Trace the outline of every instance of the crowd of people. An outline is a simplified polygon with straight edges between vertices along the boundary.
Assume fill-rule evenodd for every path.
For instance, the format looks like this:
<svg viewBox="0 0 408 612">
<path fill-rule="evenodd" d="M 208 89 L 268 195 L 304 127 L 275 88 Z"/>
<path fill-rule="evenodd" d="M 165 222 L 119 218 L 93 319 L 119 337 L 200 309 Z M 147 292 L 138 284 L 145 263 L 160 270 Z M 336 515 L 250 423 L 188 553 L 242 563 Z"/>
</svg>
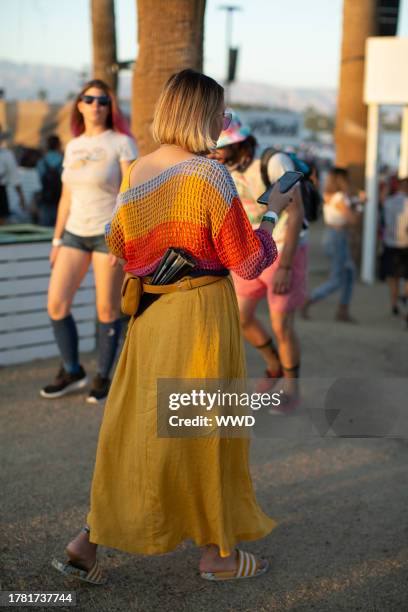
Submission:
<svg viewBox="0 0 408 612">
<path fill-rule="evenodd" d="M 60 139 L 56 134 L 52 134 L 46 138 L 44 150 L 19 146 L 15 152 L 4 145 L 9 136 L 8 132 L 3 132 L 0 126 L 0 154 L 0 224 L 25 223 L 33 223 L 52 228 L 55 224 L 58 205 L 60 199 L 62 186 L 61 178 L 63 157 L 62 146 Z"/>
<path fill-rule="evenodd" d="M 73 136 L 63 155 L 58 137 L 50 136 L 41 159 L 27 153 L 19 170 L 6 148 L 0 149 L 0 215 L 3 223 L 10 213 L 6 186 L 14 186 L 24 210 L 55 231 L 50 254 L 51 274 L 48 295 L 48 312 L 61 358 L 61 366 L 54 381 L 41 389 L 41 396 L 51 400 L 87 386 L 88 377 L 80 361 L 77 327 L 71 312 L 72 301 L 91 263 L 94 271 L 98 322 L 98 368 L 86 401 L 105 404 L 86 525 L 67 547 L 67 560 L 52 562 L 61 573 L 98 585 L 104 581 L 95 555 L 99 544 L 131 552 L 158 554 L 170 551 L 188 537 L 203 548 L 199 568 L 202 579 L 221 580 L 255 577 L 267 572 L 269 562 L 235 548 L 238 541 L 259 539 L 271 531 L 276 523 L 258 507 L 248 468 L 249 443 L 247 438 L 156 438 L 157 379 L 241 379 L 246 373 L 242 336 L 259 352 L 266 366 L 256 391 L 269 391 L 282 380 L 286 398 L 279 411 L 294 411 L 298 405 L 301 349 L 294 322 L 297 310 L 307 318 L 313 305 L 335 291 L 340 291 L 337 321 L 352 324 L 350 309 L 356 269 L 350 252 L 349 231 L 360 217 L 365 198 L 353 199 L 346 169 L 330 169 L 321 195 L 317 166 L 291 152 L 276 150 L 258 158 L 256 139 L 237 114 L 225 108 L 223 88 L 211 78 L 188 69 L 170 77 L 157 103 L 152 129 L 158 149 L 141 158 L 113 93 L 102 80 L 89 81 L 74 101 L 71 125 Z M 389 284 L 393 314 L 399 314 L 399 281 L 404 278 L 408 298 L 408 178 L 382 200 L 384 274 Z M 318 218 L 320 207 L 326 227 L 325 246 L 331 265 L 328 280 L 308 293 L 309 224 Z M 182 249 L 195 263 L 187 277 L 151 290 L 152 278 L 168 248 Z M 112 378 L 121 329 L 121 289 L 157 294 L 140 307 L 134 294 L 135 308 L 128 325 L 125 342 Z M 278 181 L 288 171 L 303 170 L 304 182 L 281 194 Z M 31 197 L 22 188 L 24 170 L 34 170 L 39 182 L 32 180 Z M 263 325 L 256 314 L 260 301 L 267 300 L 270 326 Z M 258 202 L 259 196 L 273 183 L 267 206 Z M 125 274 L 139 284 L 123 283 Z"/>
</svg>

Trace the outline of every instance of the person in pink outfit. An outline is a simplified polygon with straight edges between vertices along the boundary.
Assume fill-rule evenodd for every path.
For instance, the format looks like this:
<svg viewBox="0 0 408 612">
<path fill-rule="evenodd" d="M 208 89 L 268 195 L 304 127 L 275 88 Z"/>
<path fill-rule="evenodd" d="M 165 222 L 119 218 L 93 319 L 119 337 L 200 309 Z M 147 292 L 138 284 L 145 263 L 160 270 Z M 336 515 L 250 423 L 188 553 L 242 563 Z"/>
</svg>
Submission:
<svg viewBox="0 0 408 612">
<path fill-rule="evenodd" d="M 301 351 L 298 337 L 295 330 L 295 311 L 301 308 L 307 296 L 308 245 L 307 232 L 304 228 L 304 212 L 300 189 L 294 189 L 295 197 L 293 201 L 281 215 L 273 233 L 278 249 L 278 257 L 273 264 L 262 272 L 258 278 L 251 280 L 244 280 L 233 274 L 233 278 L 239 306 L 241 322 L 244 336 L 251 345 L 259 350 L 265 362 L 265 379 L 259 382 L 257 391 L 265 391 L 273 388 L 277 380 L 283 377 L 287 400 L 284 409 L 289 411 L 298 404 L 298 385 L 296 380 L 299 376 Z M 249 127 L 242 124 L 237 115 L 233 112 L 233 119 L 228 130 L 222 132 L 215 151 L 211 155 L 226 165 L 230 171 L 245 209 L 253 227 L 257 228 L 264 213 L 265 207 L 257 203 L 257 198 L 266 190 L 261 175 L 260 159 L 255 159 L 256 139 L 251 135 Z M 295 169 L 292 159 L 284 153 L 275 153 L 268 162 L 268 175 L 271 183 L 275 182 L 287 171 Z M 272 330 L 276 341 L 275 345 L 270 333 L 264 327 L 256 316 L 256 310 L 259 303 L 263 298 L 267 299 Z"/>
</svg>

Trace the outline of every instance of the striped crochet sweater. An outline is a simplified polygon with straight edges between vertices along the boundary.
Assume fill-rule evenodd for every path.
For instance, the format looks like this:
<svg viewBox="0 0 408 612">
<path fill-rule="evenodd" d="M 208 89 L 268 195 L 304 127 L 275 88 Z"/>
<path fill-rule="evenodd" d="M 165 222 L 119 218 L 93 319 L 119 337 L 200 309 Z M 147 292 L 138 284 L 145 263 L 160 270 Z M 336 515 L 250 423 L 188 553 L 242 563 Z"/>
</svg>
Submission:
<svg viewBox="0 0 408 612">
<path fill-rule="evenodd" d="M 171 246 L 186 249 L 195 259 L 199 270 L 206 273 L 223 273 L 227 269 L 246 279 L 256 278 L 265 268 L 272 264 L 277 255 L 276 246 L 270 234 L 263 230 L 253 230 L 239 198 L 233 181 L 227 169 L 216 161 L 201 157 L 188 159 L 168 168 L 157 176 L 135 187 L 129 187 L 130 167 L 123 181 L 111 222 L 106 227 L 106 241 L 112 253 L 126 261 L 124 270 L 138 276 L 149 275 L 154 271 L 167 248 Z"/>
</svg>

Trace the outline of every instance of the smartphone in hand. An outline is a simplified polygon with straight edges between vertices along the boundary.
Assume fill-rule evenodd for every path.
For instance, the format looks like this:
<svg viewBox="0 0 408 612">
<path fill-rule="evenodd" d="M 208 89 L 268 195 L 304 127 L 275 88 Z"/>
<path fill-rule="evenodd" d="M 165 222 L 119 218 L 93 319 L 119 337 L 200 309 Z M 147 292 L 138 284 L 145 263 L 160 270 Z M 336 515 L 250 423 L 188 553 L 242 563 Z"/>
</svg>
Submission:
<svg viewBox="0 0 408 612">
<path fill-rule="evenodd" d="M 304 177 L 304 173 L 297 171 L 286 171 L 278 180 L 279 190 L 281 194 L 286 193 L 298 182 Z M 269 205 L 269 198 L 270 194 L 273 189 L 275 184 L 272 184 L 257 200 L 258 203 L 265 205 Z"/>
</svg>

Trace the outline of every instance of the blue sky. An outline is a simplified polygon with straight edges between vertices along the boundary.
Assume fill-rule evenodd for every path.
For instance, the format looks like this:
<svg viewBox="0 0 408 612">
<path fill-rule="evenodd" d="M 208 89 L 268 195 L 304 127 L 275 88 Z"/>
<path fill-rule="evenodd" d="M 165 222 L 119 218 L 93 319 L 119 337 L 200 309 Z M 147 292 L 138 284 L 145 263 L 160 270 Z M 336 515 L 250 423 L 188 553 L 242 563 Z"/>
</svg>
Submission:
<svg viewBox="0 0 408 612">
<path fill-rule="evenodd" d="M 234 15 L 233 32 L 233 44 L 240 47 L 238 74 L 239 80 L 259 82 L 292 87 L 336 87 L 337 83 L 341 32 L 342 0 L 234 0 L 233 4 L 240 5 L 243 9 Z M 91 64 L 91 34 L 89 0 L 0 0 L 0 58 L 21 62 L 44 63 L 81 69 Z M 205 31 L 205 72 L 216 78 L 223 78 L 225 69 L 225 12 L 218 9 L 226 0 L 207 0 Z M 136 0 L 115 0 L 119 59 L 130 59 L 136 56 Z M 399 35 L 408 36 L 408 0 L 401 0 Z"/>
</svg>

